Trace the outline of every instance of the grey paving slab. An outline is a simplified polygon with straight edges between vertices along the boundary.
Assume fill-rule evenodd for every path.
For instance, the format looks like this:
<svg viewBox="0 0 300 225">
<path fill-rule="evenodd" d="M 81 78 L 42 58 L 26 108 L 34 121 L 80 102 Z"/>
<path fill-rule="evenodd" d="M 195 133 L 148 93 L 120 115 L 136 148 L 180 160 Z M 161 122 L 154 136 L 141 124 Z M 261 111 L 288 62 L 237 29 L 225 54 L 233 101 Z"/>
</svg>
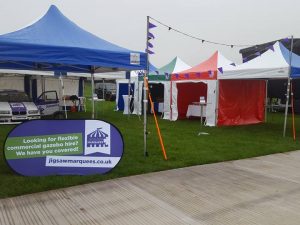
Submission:
<svg viewBox="0 0 300 225">
<path fill-rule="evenodd" d="M 190 167 L 111 180 L 40 193 L 5 199 L 0 199 L 0 225 L 31 225 L 40 224 L 59 225 L 70 224 L 74 225 L 105 224 L 111 225 L 118 224 L 185 224 L 224 225 L 228 224 L 251 225 L 255 224 L 264 225 L 300 225 L 300 150 L 288 153 L 278 154 L 242 160 Z"/>
</svg>

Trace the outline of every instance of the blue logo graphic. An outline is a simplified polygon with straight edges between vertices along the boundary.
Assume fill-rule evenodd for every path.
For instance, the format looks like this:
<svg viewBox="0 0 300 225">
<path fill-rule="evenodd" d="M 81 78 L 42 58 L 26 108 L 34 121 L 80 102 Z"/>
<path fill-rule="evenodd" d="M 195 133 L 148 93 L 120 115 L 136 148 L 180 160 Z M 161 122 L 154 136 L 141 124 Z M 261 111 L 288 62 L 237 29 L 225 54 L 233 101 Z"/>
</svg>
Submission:
<svg viewBox="0 0 300 225">
<path fill-rule="evenodd" d="M 105 143 L 105 140 L 108 136 L 109 135 L 100 130 L 103 128 L 97 128 L 96 130 L 92 132 L 87 135 L 87 147 L 108 147 L 108 144 Z"/>
</svg>

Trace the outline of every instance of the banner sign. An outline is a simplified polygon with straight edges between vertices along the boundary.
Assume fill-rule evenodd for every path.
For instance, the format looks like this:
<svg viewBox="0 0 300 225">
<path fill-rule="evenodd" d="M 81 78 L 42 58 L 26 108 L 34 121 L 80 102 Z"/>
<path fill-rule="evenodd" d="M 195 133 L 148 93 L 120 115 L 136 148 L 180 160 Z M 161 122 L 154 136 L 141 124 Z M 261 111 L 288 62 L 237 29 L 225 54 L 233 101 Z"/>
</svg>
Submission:
<svg viewBox="0 0 300 225">
<path fill-rule="evenodd" d="M 106 122 L 98 120 L 33 120 L 21 124 L 13 129 L 9 134 L 6 140 L 4 150 L 4 154 L 8 164 L 14 171 L 22 175 L 29 176 L 64 175 L 78 175 L 103 174 L 108 172 L 115 167 L 122 157 L 124 145 L 122 136 L 116 127 Z"/>
<path fill-rule="evenodd" d="M 138 53 L 130 53 L 130 64 L 136 65 L 140 65 L 140 54 Z"/>
</svg>

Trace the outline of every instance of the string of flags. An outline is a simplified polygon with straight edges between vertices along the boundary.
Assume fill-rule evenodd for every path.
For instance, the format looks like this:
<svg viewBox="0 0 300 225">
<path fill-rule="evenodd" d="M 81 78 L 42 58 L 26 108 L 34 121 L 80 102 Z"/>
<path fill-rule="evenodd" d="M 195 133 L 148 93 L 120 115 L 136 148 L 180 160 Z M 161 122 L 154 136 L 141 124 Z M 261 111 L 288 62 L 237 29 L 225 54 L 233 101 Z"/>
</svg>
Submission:
<svg viewBox="0 0 300 225">
<path fill-rule="evenodd" d="M 229 44 L 211 41 L 200 38 L 181 31 L 163 23 L 151 17 L 148 17 L 159 24 L 166 27 L 169 31 L 171 30 L 176 32 L 194 39 L 200 40 L 203 43 L 207 42 L 208 43 L 217 45 L 228 46 L 232 48 L 235 47 L 252 47 L 257 46 L 259 45 L 233 44 Z M 242 59 L 243 63 L 244 63 L 255 57 L 259 56 L 264 52 L 268 50 L 272 50 L 274 53 L 274 48 L 273 44 L 277 41 L 280 41 L 284 43 L 288 43 L 290 42 L 290 38 L 282 38 L 284 39 L 280 39 L 270 42 L 271 44 L 267 46 L 259 51 L 253 53 Z M 151 55 L 156 53 L 153 51 L 154 45 L 151 41 L 155 40 L 155 36 L 150 30 L 157 27 L 158 26 L 149 21 L 148 24 L 147 42 L 147 46 L 146 53 L 150 54 Z M 214 75 L 214 71 L 208 71 L 208 74 L 211 79 Z M 171 74 L 170 74 L 166 72 L 164 74 L 166 79 L 170 79 L 169 78 Z M 224 68 L 220 67 L 216 69 L 221 73 L 223 73 L 223 69 Z M 200 78 L 202 74 L 199 71 L 197 74 L 196 72 L 196 77 Z M 184 74 L 185 78 L 189 79 L 190 75 L 188 73 Z M 176 79 L 180 78 L 179 77 L 179 74 L 174 74 Z M 232 66 L 236 66 L 235 62 L 230 64 Z M 160 75 L 158 71 L 153 71 L 158 75 Z"/>
<path fill-rule="evenodd" d="M 256 46 L 261 44 L 230 44 L 218 42 L 212 41 L 198 37 L 195 36 L 179 30 L 161 22 L 158 20 L 154 18 L 149 16 L 150 19 L 161 25 L 165 27 L 170 31 L 172 30 L 173 31 L 197 40 L 199 40 L 203 43 L 208 43 L 218 45 L 227 46 L 232 48 L 235 47 L 251 47 Z M 278 39 L 273 41 L 281 41 L 285 42 L 290 40 L 289 38 L 286 38 L 282 39 Z M 150 22 L 148 22 L 152 25 L 148 27 L 151 28 L 149 27 L 153 28 L 157 27 L 156 25 Z"/>
<path fill-rule="evenodd" d="M 148 22 L 148 32 L 147 36 L 148 42 L 147 40 L 148 49 L 147 47 L 146 51 L 148 54 L 153 54 L 155 53 L 151 50 L 149 49 L 153 49 L 154 46 L 153 45 L 150 41 L 156 38 L 155 37 L 150 31 L 152 29 L 158 26 L 156 26 L 156 25 L 150 22 Z"/>
</svg>

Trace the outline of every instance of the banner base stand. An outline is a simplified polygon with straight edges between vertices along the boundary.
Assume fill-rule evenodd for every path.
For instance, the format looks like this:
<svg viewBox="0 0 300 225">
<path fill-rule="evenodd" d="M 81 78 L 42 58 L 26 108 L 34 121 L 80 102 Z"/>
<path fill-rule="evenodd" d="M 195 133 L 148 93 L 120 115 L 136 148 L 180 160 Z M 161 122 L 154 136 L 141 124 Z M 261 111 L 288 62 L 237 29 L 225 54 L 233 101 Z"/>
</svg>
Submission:
<svg viewBox="0 0 300 225">
<path fill-rule="evenodd" d="M 209 133 L 205 132 L 200 132 L 199 131 L 198 136 L 203 135 L 209 135 Z"/>
</svg>

